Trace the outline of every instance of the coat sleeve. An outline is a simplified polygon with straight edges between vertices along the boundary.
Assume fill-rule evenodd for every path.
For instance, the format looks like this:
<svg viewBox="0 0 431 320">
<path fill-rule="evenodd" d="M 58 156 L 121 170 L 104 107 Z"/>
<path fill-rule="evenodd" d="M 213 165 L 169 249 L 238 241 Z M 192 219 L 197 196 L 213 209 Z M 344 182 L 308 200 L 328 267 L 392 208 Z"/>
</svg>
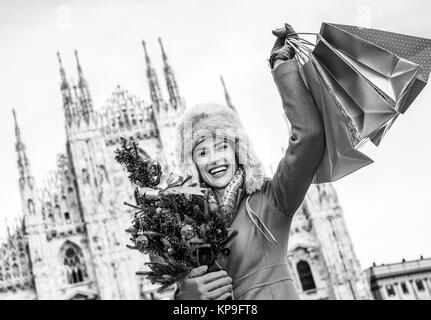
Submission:
<svg viewBox="0 0 431 320">
<path fill-rule="evenodd" d="M 320 114 L 309 91 L 306 87 L 300 75 L 297 63 L 291 59 L 278 65 L 272 70 L 272 74 L 282 100 L 283 108 L 286 115 L 291 125 L 291 136 L 289 140 L 289 145 L 284 156 L 279 163 L 276 171 L 272 179 L 266 184 L 264 192 L 280 210 L 289 216 L 293 216 L 296 211 L 301 204 L 310 185 L 323 155 L 324 149 L 324 133 L 322 121 Z"/>
</svg>

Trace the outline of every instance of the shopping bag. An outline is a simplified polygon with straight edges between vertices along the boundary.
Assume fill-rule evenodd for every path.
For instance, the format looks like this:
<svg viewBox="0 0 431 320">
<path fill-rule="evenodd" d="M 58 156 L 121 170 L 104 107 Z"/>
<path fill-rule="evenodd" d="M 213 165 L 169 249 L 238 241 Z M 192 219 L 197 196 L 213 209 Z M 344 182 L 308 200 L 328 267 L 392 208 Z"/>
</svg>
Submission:
<svg viewBox="0 0 431 320">
<path fill-rule="evenodd" d="M 349 98 L 347 95 L 342 95 L 343 91 L 331 77 L 318 60 L 310 56 L 309 61 L 302 65 L 302 74 L 322 117 L 324 128 L 326 146 L 322 160 L 314 176 L 313 183 L 322 183 L 335 181 L 373 162 L 371 159 L 356 149 L 354 146 L 359 146 L 361 141 L 361 137 L 357 128 L 353 120 L 345 110 L 344 107 Z"/>
<path fill-rule="evenodd" d="M 367 139 L 378 130 L 379 130 L 398 114 L 391 99 L 382 93 L 382 91 L 377 87 L 354 66 L 323 38 L 320 37 L 313 51 L 313 56 L 314 54 L 334 80 L 356 104 L 356 109 L 362 111 L 355 119 L 356 124 L 360 129 L 360 133 L 363 139 Z"/>
<path fill-rule="evenodd" d="M 403 114 L 426 85 L 431 69 L 431 40 L 423 38 L 389 32 L 346 25 L 323 23 L 319 34 L 343 56 L 348 62 L 356 67 L 369 80 L 379 89 L 381 93 L 394 102 L 394 109 Z M 398 117 L 398 115 L 369 137 L 375 145 L 379 145 L 384 135 Z"/>
<path fill-rule="evenodd" d="M 425 86 L 428 80 L 431 69 L 431 39 L 422 38 L 413 36 L 396 33 L 373 29 L 363 28 L 348 25 L 332 24 L 327 24 L 323 23 L 321 32 L 328 33 L 326 30 L 337 28 L 356 37 L 356 39 L 361 39 L 375 45 L 375 46 L 392 53 L 402 58 L 421 66 L 421 69 L 415 80 L 415 82 L 404 107 L 403 113 L 419 94 Z M 353 52 L 352 48 L 348 51 L 346 46 L 342 46 L 346 52 Z M 330 43 L 332 42 L 327 39 Z"/>
</svg>

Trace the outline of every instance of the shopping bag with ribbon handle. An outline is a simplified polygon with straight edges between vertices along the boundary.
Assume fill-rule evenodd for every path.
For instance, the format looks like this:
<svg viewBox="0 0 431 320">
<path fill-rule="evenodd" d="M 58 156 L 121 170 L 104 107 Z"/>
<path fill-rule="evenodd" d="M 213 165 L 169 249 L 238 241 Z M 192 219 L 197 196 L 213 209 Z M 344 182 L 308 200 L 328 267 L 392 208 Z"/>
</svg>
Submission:
<svg viewBox="0 0 431 320">
<path fill-rule="evenodd" d="M 310 48 L 305 45 L 304 40 L 300 39 L 287 39 L 286 41 L 293 46 L 296 52 L 295 58 L 299 65 L 306 84 L 310 91 L 322 117 L 324 127 L 326 148 L 320 164 L 313 179 L 313 183 L 323 183 L 337 180 L 373 162 L 372 160 L 357 149 L 364 140 L 360 133 L 361 129 L 356 124 L 354 120 L 354 112 L 356 105 L 354 101 L 350 98 L 327 71 L 322 64 L 314 55 Z"/>
<path fill-rule="evenodd" d="M 431 69 L 431 40 L 402 34 L 353 26 L 328 23 L 322 23 L 320 35 L 342 58 L 364 76 L 392 105 L 397 112 L 403 114 L 417 97 L 427 83 Z M 398 114 L 384 126 L 370 136 L 371 140 L 375 145 L 379 145 L 384 135 L 398 117 Z M 330 61 L 324 65 L 331 71 L 337 67 L 334 62 Z"/>
</svg>

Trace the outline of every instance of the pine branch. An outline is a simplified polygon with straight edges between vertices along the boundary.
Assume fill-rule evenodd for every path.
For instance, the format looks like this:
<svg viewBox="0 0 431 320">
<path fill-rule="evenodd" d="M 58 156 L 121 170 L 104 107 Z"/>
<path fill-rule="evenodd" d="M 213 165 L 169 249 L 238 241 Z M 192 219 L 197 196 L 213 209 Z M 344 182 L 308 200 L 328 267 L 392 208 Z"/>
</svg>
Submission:
<svg viewBox="0 0 431 320">
<path fill-rule="evenodd" d="M 127 171 L 129 180 L 142 189 L 135 188 L 133 196 L 137 204 L 123 203 L 136 211 L 131 225 L 126 231 L 131 236 L 130 240 L 132 244 L 125 245 L 131 249 L 155 256 L 160 262 L 147 263 L 149 271 L 141 271 L 136 273 L 148 278 L 152 283 L 161 284 L 160 291 L 176 282 L 180 281 L 194 268 L 206 263 L 211 264 L 222 253 L 223 245 L 229 240 L 226 219 L 220 213 L 209 210 L 208 197 L 206 190 L 194 185 L 185 185 L 191 177 L 184 178 L 172 175 L 163 183 L 165 187 L 159 186 L 162 173 L 160 164 L 150 159 L 144 159 L 139 150 L 136 143 L 122 138 L 121 147 L 116 150 L 115 158 Z M 147 197 L 146 192 L 152 195 Z"/>
<path fill-rule="evenodd" d="M 139 153 L 136 142 L 127 140 L 121 137 L 122 147 L 116 149 L 115 154 L 115 160 L 123 166 L 129 174 L 128 178 L 132 183 L 142 187 L 154 187 L 160 183 L 161 167 L 158 162 L 150 159 L 144 159 Z"/>
</svg>

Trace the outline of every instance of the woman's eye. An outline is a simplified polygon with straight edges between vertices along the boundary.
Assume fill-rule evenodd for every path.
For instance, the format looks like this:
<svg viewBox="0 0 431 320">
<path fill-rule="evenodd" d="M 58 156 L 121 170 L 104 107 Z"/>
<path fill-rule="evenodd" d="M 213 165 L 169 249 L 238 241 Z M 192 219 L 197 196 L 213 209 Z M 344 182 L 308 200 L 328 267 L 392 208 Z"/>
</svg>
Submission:
<svg viewBox="0 0 431 320">
<path fill-rule="evenodd" d="M 199 154 L 201 157 L 206 155 L 206 151 L 204 150 L 203 150 L 199 152 Z"/>
</svg>

